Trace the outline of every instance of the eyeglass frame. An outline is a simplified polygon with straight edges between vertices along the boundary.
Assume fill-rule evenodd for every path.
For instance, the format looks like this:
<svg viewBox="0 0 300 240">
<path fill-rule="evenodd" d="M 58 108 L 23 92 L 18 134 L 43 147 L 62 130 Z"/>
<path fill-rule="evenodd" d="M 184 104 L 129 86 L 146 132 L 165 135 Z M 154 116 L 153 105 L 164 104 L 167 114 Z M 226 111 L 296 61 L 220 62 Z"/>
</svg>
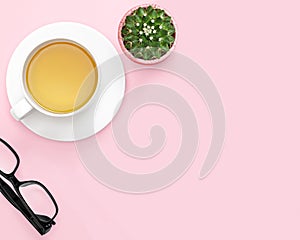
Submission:
<svg viewBox="0 0 300 240">
<path fill-rule="evenodd" d="M 2 143 L 12 152 L 16 159 L 17 163 L 14 169 L 11 173 L 4 173 L 0 168 L 0 175 L 11 183 L 15 191 L 2 179 L 0 177 L 0 191 L 3 195 L 16 209 L 20 211 L 23 215 L 33 226 L 41 235 L 48 233 L 53 225 L 57 224 L 54 221 L 57 215 L 59 210 L 58 205 L 55 200 L 53 196 L 47 188 L 43 184 L 39 182 L 34 180 L 24 181 L 20 181 L 16 178 L 15 174 L 18 169 L 20 165 L 20 159 L 16 151 L 4 140 L 0 137 L 0 143 Z M 20 191 L 20 187 L 25 187 L 29 185 L 33 185 L 34 184 L 40 186 L 48 195 L 52 201 L 55 207 L 55 215 L 51 218 L 47 216 L 34 213 L 33 211 L 26 202 L 22 195 Z"/>
</svg>

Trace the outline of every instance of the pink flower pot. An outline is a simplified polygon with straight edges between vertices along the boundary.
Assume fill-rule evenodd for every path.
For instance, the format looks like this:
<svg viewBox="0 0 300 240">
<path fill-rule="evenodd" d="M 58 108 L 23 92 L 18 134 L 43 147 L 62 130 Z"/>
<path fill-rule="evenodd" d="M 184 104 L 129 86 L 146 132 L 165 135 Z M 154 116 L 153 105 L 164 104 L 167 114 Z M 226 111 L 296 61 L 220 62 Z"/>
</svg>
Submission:
<svg viewBox="0 0 300 240">
<path fill-rule="evenodd" d="M 177 41 L 177 27 L 173 18 L 165 9 L 155 4 L 142 4 L 144 5 L 139 5 L 130 9 L 123 17 L 120 22 L 118 30 L 118 40 L 121 48 L 125 55 L 134 62 L 141 64 L 147 64 L 145 65 L 155 64 L 164 61 L 171 53 L 174 49 Z M 149 6 L 151 6 L 155 9 L 160 9 L 165 11 L 168 15 L 172 17 L 172 24 L 174 25 L 175 31 L 175 40 L 169 51 L 160 58 L 159 59 L 149 60 L 140 59 L 135 57 L 128 51 L 124 45 L 123 39 L 121 31 L 124 25 L 125 25 L 125 21 L 126 17 L 130 15 L 136 10 L 140 7 L 144 7 L 145 8 Z"/>
</svg>

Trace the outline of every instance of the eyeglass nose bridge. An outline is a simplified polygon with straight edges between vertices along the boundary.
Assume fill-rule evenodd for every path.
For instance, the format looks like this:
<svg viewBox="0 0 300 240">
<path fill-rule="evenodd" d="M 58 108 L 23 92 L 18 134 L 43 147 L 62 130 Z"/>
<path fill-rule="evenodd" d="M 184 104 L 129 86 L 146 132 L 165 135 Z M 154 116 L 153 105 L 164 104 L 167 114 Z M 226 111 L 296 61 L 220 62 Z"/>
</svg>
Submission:
<svg viewBox="0 0 300 240">
<path fill-rule="evenodd" d="M 20 181 L 13 175 L 10 175 L 9 174 L 8 179 L 14 186 L 19 186 L 20 185 Z"/>
</svg>

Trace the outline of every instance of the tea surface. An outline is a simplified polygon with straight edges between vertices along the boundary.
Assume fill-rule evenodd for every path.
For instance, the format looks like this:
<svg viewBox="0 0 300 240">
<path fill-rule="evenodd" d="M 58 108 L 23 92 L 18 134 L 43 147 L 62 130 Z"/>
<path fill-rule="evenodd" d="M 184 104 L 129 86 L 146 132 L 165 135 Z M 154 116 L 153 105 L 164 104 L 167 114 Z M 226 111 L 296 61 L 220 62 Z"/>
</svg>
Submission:
<svg viewBox="0 0 300 240">
<path fill-rule="evenodd" d="M 87 103 L 93 95 L 96 89 L 98 81 L 98 74 L 95 61 L 89 53 L 85 49 L 78 45 L 70 42 L 52 42 L 47 45 L 42 47 L 36 51 L 29 61 L 26 70 L 26 83 L 28 91 L 36 102 L 44 109 L 51 112 L 61 114 L 69 113 L 79 109 Z"/>
</svg>

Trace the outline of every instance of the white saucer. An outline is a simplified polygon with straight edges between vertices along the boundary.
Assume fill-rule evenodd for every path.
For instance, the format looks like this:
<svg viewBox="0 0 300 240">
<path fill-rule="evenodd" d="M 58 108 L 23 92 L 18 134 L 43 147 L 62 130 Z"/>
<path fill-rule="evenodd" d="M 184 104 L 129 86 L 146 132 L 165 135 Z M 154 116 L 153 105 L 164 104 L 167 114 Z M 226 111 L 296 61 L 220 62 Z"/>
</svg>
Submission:
<svg viewBox="0 0 300 240">
<path fill-rule="evenodd" d="M 98 66 L 100 86 L 97 89 L 92 101 L 86 109 L 73 116 L 67 117 L 52 117 L 35 110 L 21 121 L 25 126 L 35 133 L 43 137 L 54 140 L 63 141 L 71 141 L 80 140 L 89 137 L 103 129 L 113 118 L 117 111 L 124 96 L 125 88 L 125 76 L 122 62 L 116 50 L 109 40 L 96 30 L 87 26 L 78 23 L 66 22 L 60 22 L 44 26 L 36 30 L 26 37 L 18 46 L 15 50 L 10 60 L 7 71 L 6 82 L 7 90 L 9 101 L 12 106 L 22 99 L 24 96 L 21 83 L 23 75 L 23 66 L 28 56 L 36 47 L 44 42 L 54 39 L 70 39 L 84 46 L 93 56 Z M 76 120 L 76 135 L 74 131 L 73 121 Z M 86 126 L 88 122 L 93 122 L 94 126 Z"/>
</svg>

